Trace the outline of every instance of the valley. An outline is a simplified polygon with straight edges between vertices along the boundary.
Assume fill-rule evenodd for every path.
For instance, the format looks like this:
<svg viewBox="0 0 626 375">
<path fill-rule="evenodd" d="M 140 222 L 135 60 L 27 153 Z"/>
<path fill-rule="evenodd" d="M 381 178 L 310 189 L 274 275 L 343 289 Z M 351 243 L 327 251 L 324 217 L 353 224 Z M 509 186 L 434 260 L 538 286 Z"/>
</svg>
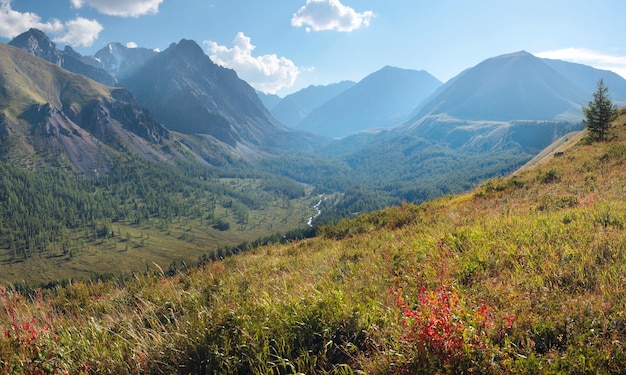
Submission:
<svg viewBox="0 0 626 375">
<path fill-rule="evenodd" d="M 611 128 L 609 142 L 592 142 L 588 134 L 570 143 L 561 156 L 547 156 L 543 162 L 509 177 L 490 179 L 467 193 L 439 198 L 419 205 L 403 204 L 320 228 L 316 237 L 284 244 L 268 244 L 197 268 L 181 269 L 171 275 L 161 268 L 132 278 L 90 283 L 72 282 L 47 290 L 33 290 L 27 299 L 15 290 L 0 288 L 0 305 L 12 313 L 0 315 L 0 327 L 6 334 L 0 341 L 0 364 L 13 371 L 48 369 L 71 372 L 162 373 L 254 373 L 291 372 L 387 374 L 396 372 L 421 373 L 620 373 L 625 359 L 624 347 L 616 343 L 626 340 L 623 327 L 626 253 L 624 247 L 624 195 L 626 151 L 626 106 Z"/>
<path fill-rule="evenodd" d="M 92 56 L 81 56 L 70 49 L 61 51 L 42 31 L 32 29 L 0 48 L 1 79 L 0 155 L 3 165 L 0 195 L 3 199 L 0 232 L 0 258 L 3 282 L 46 283 L 62 280 L 110 277 L 181 264 L 197 264 L 248 247 L 246 243 L 302 232 L 312 236 L 320 226 L 404 202 L 419 203 L 472 189 L 488 178 L 510 174 L 564 135 L 583 129 L 579 106 L 594 88 L 590 84 L 602 76 L 615 88 L 617 102 L 626 102 L 626 81 L 609 72 L 563 62 L 540 59 L 524 51 L 490 58 L 443 84 L 426 72 L 386 67 L 357 82 L 346 81 L 326 86 L 313 86 L 264 106 L 269 97 L 257 93 L 233 71 L 214 64 L 195 41 L 183 39 L 161 52 L 111 43 Z M 289 128 L 274 118 L 273 113 L 289 124 Z"/>
<path fill-rule="evenodd" d="M 155 265 L 166 268 L 175 263 L 198 264 L 201 257 L 215 258 L 226 256 L 221 250 L 272 235 L 280 234 L 279 238 L 291 231 L 306 227 L 307 219 L 317 213 L 315 206 L 319 198 L 311 193 L 313 188 L 280 180 L 269 185 L 267 177 L 222 177 L 209 175 L 191 176 L 172 170 L 168 173 L 146 165 L 131 163 L 126 167 L 119 166 L 115 173 L 97 183 L 88 180 L 77 184 L 52 174 L 25 173 L 2 167 L 2 181 L 5 197 L 5 208 L 13 215 L 4 215 L 2 222 L 3 233 L 2 244 L 7 249 L 0 258 L 1 279 L 3 283 L 24 282 L 33 285 L 68 279 L 84 280 L 123 275 L 155 269 Z M 49 194 L 36 199 L 38 189 L 49 190 Z M 65 196 L 63 201 L 54 196 Z"/>
</svg>

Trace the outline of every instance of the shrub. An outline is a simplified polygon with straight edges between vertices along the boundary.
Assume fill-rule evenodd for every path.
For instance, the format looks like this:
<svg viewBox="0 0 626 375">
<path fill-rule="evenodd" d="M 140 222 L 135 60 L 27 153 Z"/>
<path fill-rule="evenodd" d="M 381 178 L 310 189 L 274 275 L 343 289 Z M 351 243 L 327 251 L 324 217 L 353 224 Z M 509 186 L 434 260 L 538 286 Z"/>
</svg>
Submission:
<svg viewBox="0 0 626 375">
<path fill-rule="evenodd" d="M 402 373 L 460 373 L 471 372 L 486 373 L 490 372 L 489 358 L 493 357 L 494 351 L 491 337 L 502 335 L 511 328 L 513 318 L 505 317 L 506 324 L 498 330 L 494 323 L 494 310 L 482 300 L 474 309 L 467 305 L 456 290 L 441 282 L 439 286 L 433 290 L 422 287 L 414 305 L 410 305 L 402 295 L 401 291 L 390 291 L 396 298 L 396 304 L 403 310 L 402 323 L 406 330 L 404 336 L 409 352 L 406 363 L 402 367 Z"/>
<path fill-rule="evenodd" d="M 559 181 L 561 177 L 561 173 L 557 170 L 553 168 L 549 170 L 544 172 L 545 171 L 538 171 L 537 178 L 538 181 L 545 184 Z"/>
</svg>

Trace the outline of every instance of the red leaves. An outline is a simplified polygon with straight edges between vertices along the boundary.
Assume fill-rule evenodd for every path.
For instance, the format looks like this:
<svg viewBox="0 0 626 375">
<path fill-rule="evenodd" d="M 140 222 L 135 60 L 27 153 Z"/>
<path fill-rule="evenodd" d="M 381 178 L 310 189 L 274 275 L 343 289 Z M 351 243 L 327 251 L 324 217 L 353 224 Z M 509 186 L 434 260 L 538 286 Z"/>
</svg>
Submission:
<svg viewBox="0 0 626 375">
<path fill-rule="evenodd" d="M 404 338 L 412 347 L 415 351 L 420 368 L 443 366 L 455 368 L 461 368 L 481 356 L 480 352 L 488 349 L 491 344 L 489 336 L 494 326 L 494 310 L 482 300 L 476 308 L 468 307 L 457 291 L 441 282 L 437 288 L 432 290 L 422 287 L 416 298 L 416 303 L 410 307 L 400 291 L 391 290 L 397 305 L 403 312 L 402 325 L 408 328 Z M 508 330 L 512 325 L 514 318 L 507 316 L 504 330 Z"/>
<path fill-rule="evenodd" d="M 404 320 L 410 329 L 404 338 L 421 346 L 430 353 L 441 359 L 448 360 L 462 353 L 463 343 L 463 334 L 466 328 L 460 318 L 458 312 L 460 305 L 456 293 L 452 293 L 444 284 L 433 291 L 428 291 L 423 287 L 417 298 L 419 305 L 414 309 L 404 309 Z M 406 305 L 401 296 L 397 299 Z"/>
</svg>

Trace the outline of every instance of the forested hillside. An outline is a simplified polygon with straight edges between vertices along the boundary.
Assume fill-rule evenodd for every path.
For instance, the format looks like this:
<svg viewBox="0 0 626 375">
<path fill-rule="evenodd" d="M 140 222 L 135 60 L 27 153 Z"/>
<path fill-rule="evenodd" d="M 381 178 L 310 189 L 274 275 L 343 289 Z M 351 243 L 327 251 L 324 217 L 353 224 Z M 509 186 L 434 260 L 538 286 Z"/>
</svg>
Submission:
<svg viewBox="0 0 626 375">
<path fill-rule="evenodd" d="M 310 195 L 310 188 L 285 178 L 272 177 L 240 167 L 238 172 L 193 165 L 185 169 L 138 160 L 119 163 L 107 176 L 97 179 L 82 178 L 55 171 L 31 171 L 0 162 L 0 258 L 1 280 L 5 282 L 25 280 L 31 283 L 48 282 L 60 279 L 98 277 L 99 273 L 119 274 L 144 269 L 156 261 L 166 267 L 174 261 L 196 262 L 202 254 L 217 254 L 218 248 L 232 246 L 272 234 L 306 227 L 307 218 L 313 215 L 316 198 Z"/>
<path fill-rule="evenodd" d="M 626 107 L 610 129 L 608 142 L 595 143 L 589 138 L 566 144 L 533 166 L 508 177 L 489 180 L 466 194 L 443 197 L 420 205 L 404 204 L 321 228 L 317 237 L 282 245 L 269 244 L 223 260 L 204 261 L 201 268 L 182 268 L 173 274 L 160 269 L 104 282 L 74 282 L 41 291 L 0 287 L 0 369 L 7 373 L 175 373 L 188 374 L 277 373 L 376 374 L 401 373 L 447 374 L 574 373 L 621 373 L 626 362 L 625 297 L 623 290 L 626 272 L 625 219 Z"/>
</svg>

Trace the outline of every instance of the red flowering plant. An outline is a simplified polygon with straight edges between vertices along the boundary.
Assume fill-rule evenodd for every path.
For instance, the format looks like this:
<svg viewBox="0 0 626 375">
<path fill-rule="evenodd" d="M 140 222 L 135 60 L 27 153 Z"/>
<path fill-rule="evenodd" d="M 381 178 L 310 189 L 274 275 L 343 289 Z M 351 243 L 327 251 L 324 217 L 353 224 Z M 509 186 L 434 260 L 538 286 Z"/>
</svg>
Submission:
<svg viewBox="0 0 626 375">
<path fill-rule="evenodd" d="M 391 290 L 397 304 L 402 310 L 402 324 L 405 328 L 404 340 L 409 347 L 410 353 L 402 372 L 411 373 L 445 372 L 454 373 L 470 371 L 488 372 L 490 353 L 492 346 L 491 338 L 510 328 L 514 318 L 509 318 L 502 329 L 494 327 L 494 310 L 483 301 L 473 307 L 466 304 L 456 290 L 441 282 L 433 291 L 425 287 L 421 288 L 414 303 L 410 304 L 402 294 L 402 290 Z"/>
</svg>

